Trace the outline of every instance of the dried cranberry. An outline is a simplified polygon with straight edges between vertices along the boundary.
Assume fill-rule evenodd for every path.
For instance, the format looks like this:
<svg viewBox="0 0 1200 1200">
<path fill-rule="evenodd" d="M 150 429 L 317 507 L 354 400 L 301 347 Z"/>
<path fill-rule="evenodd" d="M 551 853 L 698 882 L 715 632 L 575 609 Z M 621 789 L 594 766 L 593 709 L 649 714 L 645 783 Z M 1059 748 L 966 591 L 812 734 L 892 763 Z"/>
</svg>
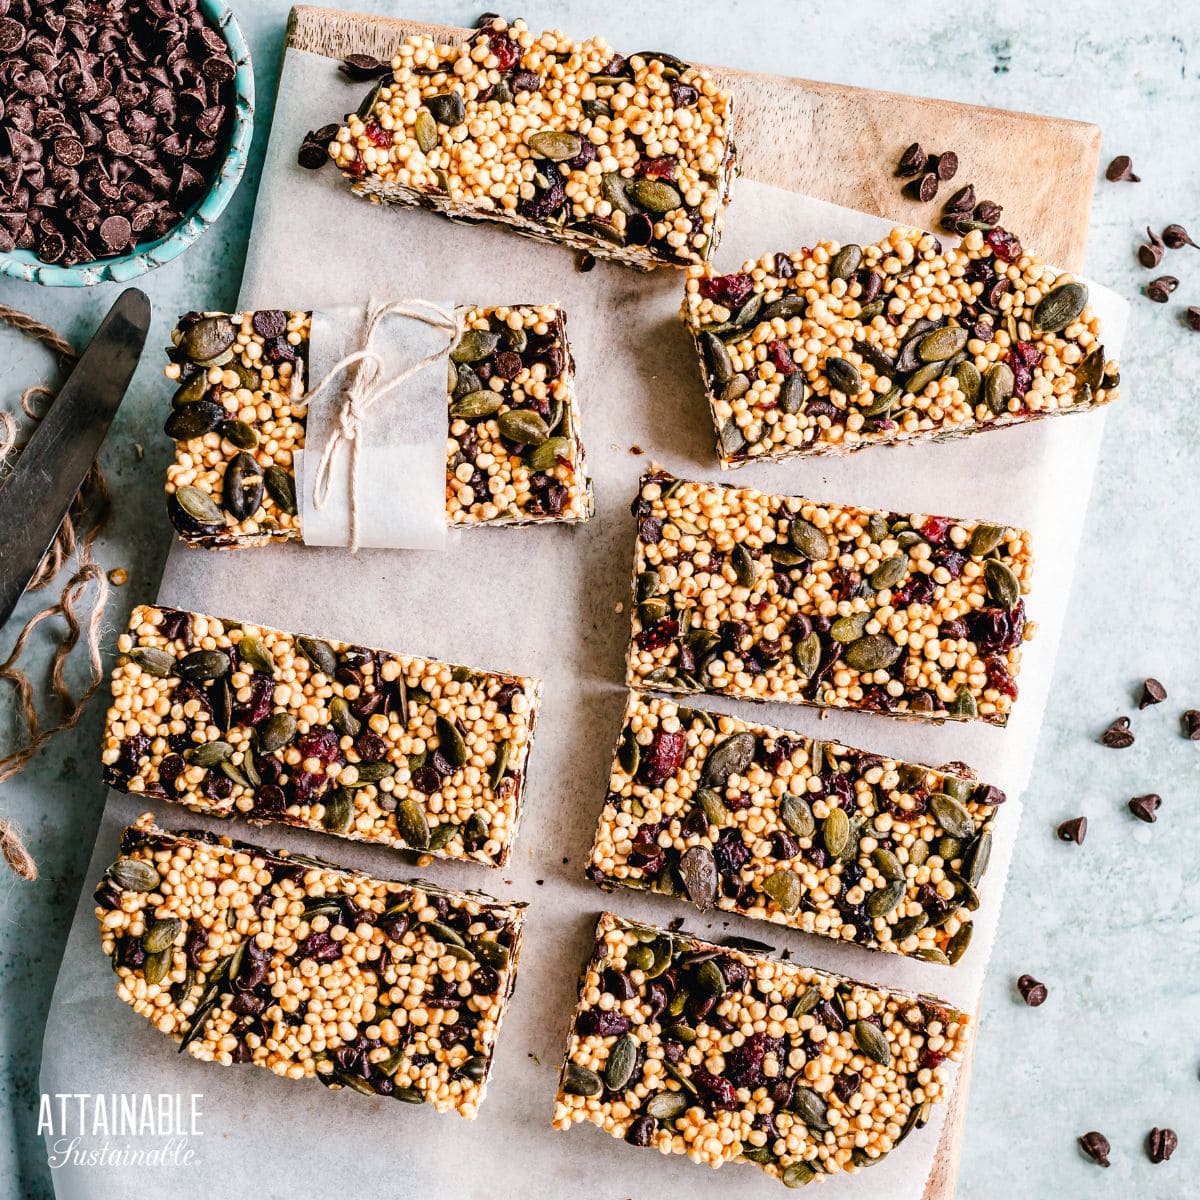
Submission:
<svg viewBox="0 0 1200 1200">
<path fill-rule="evenodd" d="M 970 613 L 967 620 L 971 638 L 985 654 L 1010 650 L 1020 644 L 1025 621 L 1024 602 L 1019 601 L 1012 611 L 992 605 Z"/>
<path fill-rule="evenodd" d="M 533 515 L 558 515 L 563 511 L 569 498 L 569 489 L 560 481 L 544 473 L 537 473 L 530 477 L 530 486 L 532 494 L 529 510 Z"/>
<path fill-rule="evenodd" d="M 772 837 L 772 851 L 775 858 L 781 861 L 792 860 L 799 852 L 799 846 L 791 835 L 783 831 L 777 831 Z"/>
<path fill-rule="evenodd" d="M 624 972 L 609 968 L 605 973 L 605 990 L 619 1000 L 628 1000 L 634 998 L 637 993 L 628 975 Z"/>
<path fill-rule="evenodd" d="M 360 759 L 365 763 L 376 763 L 382 761 L 387 755 L 387 744 L 380 736 L 370 731 L 363 731 L 354 742 L 355 749 Z"/>
<path fill-rule="evenodd" d="M 645 544 L 654 545 L 658 544 L 661 540 L 663 524 L 663 519 L 656 517 L 646 517 L 640 522 L 639 531 L 640 540 Z"/>
<path fill-rule="evenodd" d="M 786 376 L 793 373 L 797 370 L 791 351 L 786 342 L 780 339 L 774 339 L 768 343 L 767 352 L 769 358 L 779 373 Z"/>
<path fill-rule="evenodd" d="M 528 70 L 520 70 L 513 73 L 509 81 L 511 90 L 514 94 L 521 91 L 530 92 L 539 91 L 541 84 L 541 79 L 535 72 Z"/>
<path fill-rule="evenodd" d="M 850 808 L 854 807 L 855 797 L 854 786 L 848 774 L 840 771 L 825 771 L 821 777 L 827 799 L 835 799 L 840 808 Z"/>
<path fill-rule="evenodd" d="M 122 892 L 111 882 L 106 880 L 97 886 L 93 896 L 96 905 L 107 910 L 113 910 L 121 907 Z"/>
<path fill-rule="evenodd" d="M 821 396 L 814 395 L 806 402 L 805 409 L 806 414 L 816 417 L 824 416 L 835 418 L 840 414 L 836 406 Z"/>
<path fill-rule="evenodd" d="M 706 1106 L 715 1110 L 735 1111 L 739 1106 L 735 1087 L 729 1080 L 714 1074 L 701 1065 L 693 1070 L 691 1078 Z"/>
<path fill-rule="evenodd" d="M 432 766 L 425 764 L 413 771 L 411 777 L 411 783 L 418 791 L 426 795 L 432 795 L 440 791 L 441 785 L 441 778 Z"/>
<path fill-rule="evenodd" d="M 140 968 L 145 964 L 146 952 L 140 941 L 128 940 L 125 945 L 122 955 L 124 965 L 133 969 Z"/>
<path fill-rule="evenodd" d="M 512 351 L 501 351 L 495 355 L 495 374 L 502 379 L 510 381 L 516 378 L 525 366 L 520 355 Z"/>
<path fill-rule="evenodd" d="M 502 72 L 507 71 L 514 66 L 520 55 L 519 45 L 504 30 L 489 30 L 485 34 L 490 54 L 495 56 L 497 60 L 497 68 Z"/>
<path fill-rule="evenodd" d="M 728 275 L 700 278 L 699 289 L 701 296 L 731 309 L 739 308 L 753 291 L 753 280 L 750 275 L 738 273 Z"/>
<path fill-rule="evenodd" d="M 232 707 L 232 717 L 236 723 L 244 725 L 256 725 L 265 720 L 270 713 L 274 691 L 274 681 L 266 675 L 256 673 L 250 678 L 250 696 L 246 702 L 237 701 Z"/>
<path fill-rule="evenodd" d="M 854 598 L 859 592 L 862 582 L 862 575 L 858 572 L 837 566 L 831 571 L 832 591 L 835 599 L 842 600 L 849 600 Z"/>
<path fill-rule="evenodd" d="M 303 759 L 315 758 L 324 763 L 332 763 L 345 760 L 340 748 L 338 735 L 331 726 L 315 726 L 296 740 L 296 747 Z"/>
<path fill-rule="evenodd" d="M 651 158 L 643 158 L 636 164 L 635 169 L 637 173 L 645 177 L 671 180 L 675 180 L 676 160 L 668 155 Z"/>
<path fill-rule="evenodd" d="M 673 642 L 678 635 L 679 629 L 678 621 L 670 617 L 664 617 L 651 626 L 640 631 L 636 636 L 635 640 L 639 648 L 643 650 L 655 650 L 663 648 Z"/>
<path fill-rule="evenodd" d="M 798 613 L 793 616 L 788 625 L 787 631 L 792 640 L 797 643 L 805 640 L 813 632 L 813 623 L 805 613 Z"/>
<path fill-rule="evenodd" d="M 936 565 L 944 567 L 952 579 L 958 579 L 961 575 L 967 561 L 967 556 L 959 551 L 942 546 L 933 553 L 933 560 Z"/>
<path fill-rule="evenodd" d="M 385 148 L 392 146 L 392 135 L 376 122 L 372 121 L 366 124 L 364 128 L 365 137 L 376 147 Z"/>
<path fill-rule="evenodd" d="M 673 105 L 676 109 L 692 106 L 699 100 L 698 90 L 690 84 L 683 83 L 676 80 L 670 83 L 669 90 Z"/>
<path fill-rule="evenodd" d="M 204 780 L 201 786 L 202 795 L 212 800 L 217 801 L 228 799 L 233 789 L 233 782 L 227 777 L 222 774 L 210 772 Z"/>
<path fill-rule="evenodd" d="M 626 242 L 631 245 L 640 246 L 648 244 L 653 236 L 653 223 L 648 215 L 641 213 L 636 213 L 626 219 Z"/>
<path fill-rule="evenodd" d="M 931 516 L 926 521 L 921 530 L 922 534 L 933 546 L 942 542 L 953 523 L 951 518 Z"/>
<path fill-rule="evenodd" d="M 595 145 L 586 138 L 581 138 L 581 148 L 579 153 L 566 161 L 567 166 L 575 170 L 583 170 L 590 163 L 597 159 L 597 151 Z"/>
<path fill-rule="evenodd" d="M 664 1011 L 669 1003 L 670 997 L 664 984 L 657 979 L 646 986 L 644 999 L 649 1011 L 650 1018 L 655 1019 Z"/>
<path fill-rule="evenodd" d="M 654 1117 L 647 1115 L 642 1115 L 632 1121 L 625 1135 L 625 1140 L 630 1144 L 637 1147 L 646 1147 L 650 1145 L 655 1131 L 657 1127 L 657 1123 Z"/>
<path fill-rule="evenodd" d="M 591 1008 L 581 1013 L 577 1021 L 578 1032 L 585 1036 L 616 1036 L 629 1032 L 630 1020 L 622 1014 L 614 1011 Z"/>
<path fill-rule="evenodd" d="M 116 766 L 123 774 L 132 775 L 137 773 L 140 761 L 149 751 L 151 740 L 148 735 L 138 733 L 126 737 L 121 744 Z"/>
<path fill-rule="evenodd" d="M 1022 255 L 1022 247 L 1015 235 L 998 226 L 985 233 L 985 240 L 994 253 L 995 257 L 1009 263 L 1016 261 Z"/>
<path fill-rule="evenodd" d="M 339 944 L 334 942 L 327 931 L 313 932 L 298 944 L 297 955 L 300 959 L 313 959 L 319 962 L 329 962 L 334 961 L 341 957 L 342 952 Z"/>
<path fill-rule="evenodd" d="M 746 642 L 752 635 L 750 627 L 746 622 L 738 620 L 730 620 L 721 623 L 718 630 L 721 646 L 733 653 L 738 654 L 742 653 Z"/>
<path fill-rule="evenodd" d="M 834 1082 L 833 1090 L 835 1094 L 842 1103 L 846 1104 L 857 1091 L 861 1083 L 861 1074 L 852 1072 L 842 1072 L 837 1075 Z"/>
<path fill-rule="evenodd" d="M 186 769 L 186 762 L 179 754 L 171 754 L 164 758 L 159 768 L 159 776 L 161 781 L 169 787 L 172 787 L 178 778 Z"/>
<path fill-rule="evenodd" d="M 311 805 L 323 795 L 329 786 L 329 780 L 324 774 L 299 770 L 292 779 L 293 803 L 300 805 Z"/>
<path fill-rule="evenodd" d="M 727 827 L 721 829 L 713 852 L 718 871 L 723 875 L 730 875 L 738 873 L 752 855 L 746 845 L 739 830 Z"/>
<path fill-rule="evenodd" d="M 784 280 L 793 278 L 795 274 L 795 267 L 789 255 L 782 252 L 777 252 L 774 257 L 774 273 L 779 279 Z"/>
<path fill-rule="evenodd" d="M 917 573 L 912 576 L 906 584 L 893 594 L 893 605 L 898 608 L 916 604 L 931 604 L 934 598 L 936 586 L 931 576 L 923 573 Z"/>
<path fill-rule="evenodd" d="M 287 805 L 286 796 L 283 789 L 274 783 L 267 783 L 257 789 L 254 799 L 254 814 L 280 816 L 285 812 Z"/>
<path fill-rule="evenodd" d="M 926 1048 L 923 1051 L 919 1060 L 919 1068 L 926 1069 L 935 1069 L 945 1061 L 946 1055 L 942 1053 Z"/>
<path fill-rule="evenodd" d="M 783 1058 L 783 1039 L 775 1039 L 761 1033 L 756 1033 L 745 1040 L 741 1046 L 735 1048 L 725 1055 L 725 1076 L 737 1087 L 754 1088 L 763 1081 L 762 1069 L 765 1056 L 769 1053 L 779 1059 Z"/>
<path fill-rule="evenodd" d="M 1013 699 L 1017 698 L 1017 688 L 1008 670 L 1006 661 L 1000 655 L 991 655 L 985 660 L 986 676 L 988 686 Z"/>
<path fill-rule="evenodd" d="M 521 214 L 535 220 L 546 221 L 557 213 L 565 203 L 566 197 L 562 176 L 555 164 L 551 164 L 543 176 L 547 181 L 547 187 L 535 189 L 533 197 L 519 200 L 518 210 Z"/>
</svg>

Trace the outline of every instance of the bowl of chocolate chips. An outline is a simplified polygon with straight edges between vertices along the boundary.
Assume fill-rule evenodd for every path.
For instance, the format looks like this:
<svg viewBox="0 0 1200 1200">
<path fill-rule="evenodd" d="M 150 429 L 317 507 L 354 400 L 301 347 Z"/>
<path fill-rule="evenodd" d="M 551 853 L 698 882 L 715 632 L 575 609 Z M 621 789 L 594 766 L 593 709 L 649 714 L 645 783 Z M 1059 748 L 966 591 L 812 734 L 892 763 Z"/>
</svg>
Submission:
<svg viewBox="0 0 1200 1200">
<path fill-rule="evenodd" d="M 229 7 L 217 0 L 0 0 L 0 273 L 45 285 L 84 286 L 107 280 L 127 281 L 177 257 L 217 219 L 238 185 L 246 163 L 253 127 L 253 77 L 249 49 Z"/>
</svg>

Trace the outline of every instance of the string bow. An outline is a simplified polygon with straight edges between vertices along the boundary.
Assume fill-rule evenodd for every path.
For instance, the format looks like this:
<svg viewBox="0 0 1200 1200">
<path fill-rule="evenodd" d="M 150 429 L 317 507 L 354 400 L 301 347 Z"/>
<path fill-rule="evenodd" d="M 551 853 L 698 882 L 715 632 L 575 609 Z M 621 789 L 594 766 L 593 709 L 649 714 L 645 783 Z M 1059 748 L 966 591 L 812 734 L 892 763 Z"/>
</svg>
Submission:
<svg viewBox="0 0 1200 1200">
<path fill-rule="evenodd" d="M 333 459 L 343 441 L 349 450 L 348 483 L 350 547 L 353 553 L 358 549 L 358 453 L 363 421 L 370 409 L 396 392 L 409 380 L 431 366 L 443 361 L 459 340 L 463 322 L 457 311 L 426 300 L 407 298 L 386 302 L 369 308 L 361 347 L 344 356 L 330 368 L 321 381 L 303 397 L 309 403 L 322 393 L 336 378 L 345 373 L 348 379 L 343 402 L 321 455 L 314 480 L 313 503 L 315 508 L 323 508 L 329 497 Z M 373 344 L 386 319 L 393 316 L 409 318 L 446 332 L 446 343 L 389 378 L 381 378 L 386 363 Z"/>
</svg>

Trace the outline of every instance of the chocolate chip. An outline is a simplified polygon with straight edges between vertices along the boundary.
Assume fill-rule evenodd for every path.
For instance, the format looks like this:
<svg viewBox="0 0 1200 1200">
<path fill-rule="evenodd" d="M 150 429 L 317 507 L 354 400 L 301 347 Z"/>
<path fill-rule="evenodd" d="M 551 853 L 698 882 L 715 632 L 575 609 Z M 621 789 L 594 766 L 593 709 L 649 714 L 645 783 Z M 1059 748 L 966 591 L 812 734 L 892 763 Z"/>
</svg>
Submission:
<svg viewBox="0 0 1200 1200">
<path fill-rule="evenodd" d="M 1113 182 L 1121 181 L 1140 182 L 1140 177 L 1133 172 L 1131 158 L 1126 155 L 1119 155 L 1112 160 L 1105 171 L 1106 179 Z"/>
<path fill-rule="evenodd" d="M 1147 794 L 1131 798 L 1128 803 L 1129 811 L 1140 820 L 1147 823 L 1156 823 L 1156 813 L 1161 804 L 1161 797 L 1156 794 Z"/>
<path fill-rule="evenodd" d="M 1109 748 L 1126 748 L 1134 744 L 1135 738 L 1129 727 L 1130 723 L 1129 718 L 1123 716 L 1117 718 L 1105 729 L 1100 738 L 1101 744 Z"/>
<path fill-rule="evenodd" d="M 1147 242 L 1138 247 L 1138 258 L 1141 265 L 1148 269 L 1156 268 L 1164 255 L 1165 243 L 1151 228 L 1147 226 Z"/>
<path fill-rule="evenodd" d="M 597 261 L 595 256 L 589 252 L 583 252 L 579 257 L 577 265 L 578 271 L 582 273 L 590 272 L 595 266 Z"/>
<path fill-rule="evenodd" d="M 364 54 L 352 54 L 342 61 L 338 68 L 340 73 L 355 82 L 363 82 L 377 79 L 391 72 L 390 64 L 384 62 L 372 56 Z"/>
<path fill-rule="evenodd" d="M 952 151 L 944 151 L 936 157 L 936 162 L 931 169 L 935 172 L 938 179 L 943 182 L 951 180 L 957 173 L 959 162 L 957 154 Z"/>
<path fill-rule="evenodd" d="M 1194 331 L 1200 332 L 1200 306 L 1189 306 L 1186 311 L 1186 320 L 1190 328 Z"/>
<path fill-rule="evenodd" d="M 301 144 L 297 156 L 297 162 L 301 167 L 311 170 L 321 169 L 329 159 L 326 144 L 319 142 L 306 140 Z"/>
<path fill-rule="evenodd" d="M 1057 836 L 1061 841 L 1074 843 L 1081 846 L 1085 839 L 1088 823 L 1086 817 L 1081 816 L 1062 822 L 1057 829 Z"/>
<path fill-rule="evenodd" d="M 123 250 L 129 245 L 132 233 L 131 221 L 118 213 L 107 217 L 100 225 L 100 237 L 111 252 L 118 253 Z"/>
<path fill-rule="evenodd" d="M 1178 1147 L 1178 1138 L 1175 1132 L 1168 1128 L 1153 1127 L 1147 1137 L 1146 1151 L 1151 1163 L 1159 1164 L 1168 1160 Z"/>
<path fill-rule="evenodd" d="M 1000 221 L 1002 213 L 1002 206 L 992 200 L 983 200 L 976 205 L 974 215 L 976 219 L 987 224 L 996 224 Z"/>
<path fill-rule="evenodd" d="M 1147 677 L 1143 682 L 1138 707 L 1142 709 L 1162 702 L 1168 696 L 1165 688 L 1158 680 L 1152 677 Z"/>
<path fill-rule="evenodd" d="M 976 194 L 973 184 L 969 184 L 957 190 L 947 201 L 944 207 L 944 211 L 949 214 L 965 214 L 971 212 L 976 207 Z"/>
<path fill-rule="evenodd" d="M 1200 740 L 1200 710 L 1190 709 L 1182 713 L 1181 724 L 1184 736 L 1191 740 Z"/>
<path fill-rule="evenodd" d="M 1092 1131 L 1077 1138 L 1080 1149 L 1090 1158 L 1099 1165 L 1106 1168 L 1110 1165 L 1108 1156 L 1111 1150 L 1110 1142 L 1100 1132 Z"/>
<path fill-rule="evenodd" d="M 1178 278 L 1168 275 L 1164 275 L 1153 280 L 1146 286 L 1146 296 L 1156 303 L 1166 303 L 1179 284 Z"/>
<path fill-rule="evenodd" d="M 1045 984 L 1028 974 L 1022 974 L 1017 981 L 1018 991 L 1027 1005 L 1031 1007 L 1039 1007 L 1047 1000 L 1048 990 Z"/>
<path fill-rule="evenodd" d="M 1166 226 L 1163 231 L 1162 237 L 1166 246 L 1172 249 L 1177 249 L 1187 246 L 1196 246 L 1196 244 L 1182 225 L 1173 223 Z"/>
<path fill-rule="evenodd" d="M 934 199 L 937 193 L 939 180 L 937 175 L 932 170 L 922 175 L 919 179 L 915 179 L 904 188 L 905 194 L 910 198 L 925 203 Z"/>
<path fill-rule="evenodd" d="M 285 334 L 287 329 L 287 321 L 286 314 L 279 310 L 259 310 L 253 313 L 251 320 L 252 327 L 255 332 L 265 339 L 279 337 Z"/>
<path fill-rule="evenodd" d="M 909 177 L 917 175 L 923 171 L 928 157 L 918 142 L 914 142 L 906 148 L 899 160 L 896 173 L 901 177 Z"/>
</svg>

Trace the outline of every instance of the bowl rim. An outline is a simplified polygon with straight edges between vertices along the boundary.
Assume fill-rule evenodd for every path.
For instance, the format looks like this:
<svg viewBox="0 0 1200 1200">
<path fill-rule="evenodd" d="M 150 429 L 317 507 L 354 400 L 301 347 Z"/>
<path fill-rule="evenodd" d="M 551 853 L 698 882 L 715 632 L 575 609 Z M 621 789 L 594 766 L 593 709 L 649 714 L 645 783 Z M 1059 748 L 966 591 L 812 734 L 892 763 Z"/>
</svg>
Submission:
<svg viewBox="0 0 1200 1200">
<path fill-rule="evenodd" d="M 222 34 L 235 64 L 233 121 L 226 155 L 205 193 L 172 229 L 155 241 L 140 245 L 122 255 L 70 266 L 42 263 L 31 250 L 23 249 L 0 253 L 0 275 L 46 286 L 84 287 L 107 281 L 126 282 L 177 258 L 217 220 L 235 193 L 246 168 L 254 127 L 254 80 L 251 50 L 232 8 L 222 0 L 199 0 L 199 7 Z"/>
</svg>

